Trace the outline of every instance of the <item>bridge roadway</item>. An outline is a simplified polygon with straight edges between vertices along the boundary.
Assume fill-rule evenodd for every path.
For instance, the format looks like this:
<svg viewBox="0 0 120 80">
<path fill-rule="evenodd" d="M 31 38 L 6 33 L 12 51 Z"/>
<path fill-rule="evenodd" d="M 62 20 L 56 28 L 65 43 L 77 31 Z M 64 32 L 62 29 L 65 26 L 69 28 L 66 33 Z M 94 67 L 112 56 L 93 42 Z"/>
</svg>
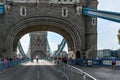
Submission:
<svg viewBox="0 0 120 80">
<path fill-rule="evenodd" d="M 98 80 L 120 80 L 120 68 L 116 68 L 115 70 L 111 69 L 111 67 L 86 67 L 74 66 L 84 71 L 85 72 L 86 72 Z"/>
<path fill-rule="evenodd" d="M 55 67 L 55 65 L 49 63 L 43 60 L 39 60 L 39 64 L 38 62 L 37 64 L 35 60 L 34 63 L 28 62 L 29 63 L 25 63 L 21 65 L 15 67 L 9 70 L 4 73 L 0 74 L 0 80 L 66 80 L 65 77 L 59 76 L 60 75 L 60 71 L 59 73 L 58 71 Z"/>
</svg>

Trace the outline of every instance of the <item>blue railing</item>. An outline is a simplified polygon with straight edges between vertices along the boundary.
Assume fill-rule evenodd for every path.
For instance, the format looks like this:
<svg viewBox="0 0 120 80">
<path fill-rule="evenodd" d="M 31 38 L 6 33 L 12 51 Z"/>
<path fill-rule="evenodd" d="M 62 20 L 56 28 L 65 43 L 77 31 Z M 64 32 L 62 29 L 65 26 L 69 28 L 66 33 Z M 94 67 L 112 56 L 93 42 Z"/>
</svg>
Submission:
<svg viewBox="0 0 120 80">
<path fill-rule="evenodd" d="M 82 65 L 91 66 L 111 66 L 112 64 L 112 59 L 77 59 L 73 61 L 75 62 L 74 63 L 78 65 Z M 116 59 L 116 66 L 119 67 L 120 67 L 120 59 Z"/>
<path fill-rule="evenodd" d="M 0 61 L 0 71 L 7 69 L 11 67 L 13 67 L 17 65 L 22 63 L 30 61 L 28 60 L 30 59 L 26 59 L 24 60 L 19 60 L 9 61 L 5 63 L 4 61 Z"/>
</svg>

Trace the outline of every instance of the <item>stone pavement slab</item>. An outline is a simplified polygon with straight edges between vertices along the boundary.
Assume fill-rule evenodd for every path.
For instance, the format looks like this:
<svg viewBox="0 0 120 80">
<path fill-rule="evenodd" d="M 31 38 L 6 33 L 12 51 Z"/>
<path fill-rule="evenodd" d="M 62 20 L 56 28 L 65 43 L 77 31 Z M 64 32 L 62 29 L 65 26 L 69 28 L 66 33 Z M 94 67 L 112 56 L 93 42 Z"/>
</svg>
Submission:
<svg viewBox="0 0 120 80">
<path fill-rule="evenodd" d="M 109 67 L 83 67 L 77 66 L 75 67 L 79 68 L 85 72 L 89 73 L 91 75 L 99 80 L 120 80 L 120 69 L 116 69 L 114 70 Z"/>
</svg>

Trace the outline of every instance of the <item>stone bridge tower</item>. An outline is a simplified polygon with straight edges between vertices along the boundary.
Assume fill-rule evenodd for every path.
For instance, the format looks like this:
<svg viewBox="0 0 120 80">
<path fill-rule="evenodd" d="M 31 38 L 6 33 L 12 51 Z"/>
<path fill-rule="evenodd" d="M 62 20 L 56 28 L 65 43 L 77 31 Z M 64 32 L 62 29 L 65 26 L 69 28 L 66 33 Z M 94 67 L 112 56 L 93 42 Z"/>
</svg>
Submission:
<svg viewBox="0 0 120 80">
<path fill-rule="evenodd" d="M 46 43 L 47 39 L 47 32 L 45 31 L 39 31 L 35 32 L 31 32 L 30 35 L 30 47 L 31 51 L 30 49 L 31 53 L 30 51 L 31 55 L 31 58 L 41 58 L 46 56 L 47 50 L 47 41 Z"/>
<path fill-rule="evenodd" d="M 96 18 L 83 15 L 82 12 L 82 8 L 85 7 L 90 8 L 97 9 L 97 7 L 98 1 L 96 0 L 4 0 L 4 1 L 0 3 L 0 12 L 1 10 L 0 17 L 0 54 L 2 57 L 9 56 L 7 57 L 12 56 L 15 54 L 17 46 L 17 44 L 20 38 L 25 34 L 30 32 L 39 31 L 52 31 L 57 33 L 63 36 L 67 41 L 68 47 L 68 51 L 71 57 L 76 58 L 78 58 L 86 56 L 90 58 L 94 58 L 96 57 L 97 41 L 97 23 Z"/>
</svg>

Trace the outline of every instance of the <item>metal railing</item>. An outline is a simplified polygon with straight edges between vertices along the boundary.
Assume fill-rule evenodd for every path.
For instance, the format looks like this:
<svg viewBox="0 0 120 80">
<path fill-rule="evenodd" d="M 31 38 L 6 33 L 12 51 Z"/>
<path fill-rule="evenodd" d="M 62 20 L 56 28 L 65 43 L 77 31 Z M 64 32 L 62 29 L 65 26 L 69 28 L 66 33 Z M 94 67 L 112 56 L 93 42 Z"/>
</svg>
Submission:
<svg viewBox="0 0 120 80">
<path fill-rule="evenodd" d="M 30 60 L 28 59 L 24 60 L 19 60 L 9 61 L 5 63 L 4 61 L 0 61 L 0 71 L 7 69 L 11 67 L 13 67 L 17 65 L 22 63 L 27 62 Z"/>
<path fill-rule="evenodd" d="M 74 66 L 62 63 L 59 63 L 57 66 L 57 67 L 61 72 L 62 70 L 62 74 L 63 72 L 65 76 L 66 76 L 67 80 L 98 80 L 89 74 L 83 71 L 82 70 L 75 67 Z"/>
<path fill-rule="evenodd" d="M 100 66 L 98 67 L 103 66 L 109 66 L 107 67 L 112 66 L 112 59 L 76 59 L 75 61 L 74 59 L 74 63 L 77 65 L 86 66 Z M 120 67 L 120 59 L 116 59 L 116 67 Z"/>
</svg>

